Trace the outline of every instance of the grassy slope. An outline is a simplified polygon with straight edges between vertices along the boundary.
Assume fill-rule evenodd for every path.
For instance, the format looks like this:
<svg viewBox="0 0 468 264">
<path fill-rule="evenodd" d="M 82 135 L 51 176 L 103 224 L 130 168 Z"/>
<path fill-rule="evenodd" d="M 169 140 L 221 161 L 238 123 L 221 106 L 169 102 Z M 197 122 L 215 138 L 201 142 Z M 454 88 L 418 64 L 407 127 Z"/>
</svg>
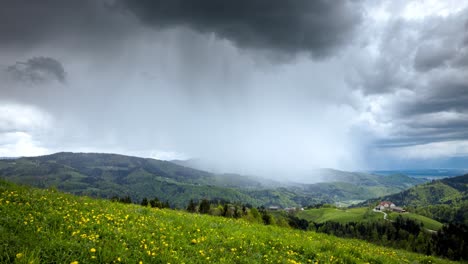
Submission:
<svg viewBox="0 0 468 264">
<path fill-rule="evenodd" d="M 328 221 L 333 221 L 342 223 L 351 222 L 355 222 L 382 219 L 382 214 L 372 213 L 366 213 L 370 210 L 367 208 L 352 208 L 348 209 L 326 208 L 320 208 L 316 209 L 311 209 L 300 211 L 297 215 L 297 217 L 305 219 L 309 221 L 313 221 L 317 223 L 322 223 Z"/>
<path fill-rule="evenodd" d="M 21 187 L 0 180 L 0 262 L 35 263 L 70 263 L 76 261 L 80 263 L 168 263 L 204 263 L 208 262 L 247 263 L 304 263 L 317 261 L 323 263 L 449 263 L 449 261 L 408 252 L 380 247 L 357 240 L 341 239 L 327 235 L 248 223 L 244 221 L 208 216 L 203 216 L 176 211 L 151 209 L 135 205 L 127 205 L 65 194 L 54 191 Z"/>
<path fill-rule="evenodd" d="M 383 214 L 379 213 L 372 212 L 369 208 L 359 207 L 360 208 L 341 209 L 331 208 L 327 208 L 309 209 L 298 213 L 297 217 L 305 219 L 309 221 L 313 221 L 317 223 L 322 223 L 328 221 L 333 221 L 342 223 L 351 222 L 369 221 L 376 220 L 383 220 Z M 424 216 L 412 213 L 396 214 L 398 213 L 389 213 L 388 219 L 391 220 L 395 218 L 399 215 L 408 218 L 422 222 L 424 225 L 424 227 L 433 230 L 438 230 L 443 226 L 440 222 Z"/>
<path fill-rule="evenodd" d="M 425 228 L 432 230 L 437 230 L 441 229 L 443 224 L 433 219 L 420 215 L 412 213 L 408 212 L 410 213 L 399 214 L 395 213 L 391 213 L 388 215 L 388 219 L 391 220 L 395 219 L 398 215 L 400 215 L 405 218 L 410 218 L 408 219 L 416 220 L 423 223 Z"/>
</svg>

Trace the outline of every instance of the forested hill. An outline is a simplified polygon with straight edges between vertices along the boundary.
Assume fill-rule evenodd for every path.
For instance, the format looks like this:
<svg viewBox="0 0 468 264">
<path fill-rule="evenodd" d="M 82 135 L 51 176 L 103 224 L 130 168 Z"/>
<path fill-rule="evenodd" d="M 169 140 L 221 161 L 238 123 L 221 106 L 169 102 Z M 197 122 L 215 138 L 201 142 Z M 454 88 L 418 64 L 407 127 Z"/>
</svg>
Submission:
<svg viewBox="0 0 468 264">
<path fill-rule="evenodd" d="M 319 171 L 323 178 L 331 182 L 312 184 L 279 182 L 234 174 L 217 174 L 178 165 L 171 162 L 152 159 L 113 154 L 83 153 L 63 152 L 45 156 L 0 160 L 0 177 L 14 182 L 44 188 L 55 187 L 60 190 L 74 194 L 108 198 L 128 196 L 134 202 L 139 202 L 144 198 L 152 199 L 156 197 L 164 201 L 168 201 L 173 206 L 181 208 L 186 207 L 189 201 L 205 199 L 247 203 L 256 206 L 268 206 L 273 205 L 282 207 L 303 206 L 320 203 L 331 203 L 338 201 L 363 200 L 401 191 L 422 181 L 403 176 L 380 176 L 362 173 L 355 173 L 332 170 L 323 170 Z"/>
<path fill-rule="evenodd" d="M 261 199 L 257 200 L 249 195 L 228 187 L 232 185 L 246 187 L 243 189 L 262 188 L 262 183 L 249 178 L 240 176 L 232 179 L 227 176 L 218 175 L 177 165 L 167 161 L 114 154 L 86 153 L 74 153 L 63 152 L 50 155 L 0 161 L 0 177 L 19 183 L 26 184 L 42 188 L 55 187 L 61 190 L 75 194 L 106 198 L 128 196 L 134 201 L 138 202 L 145 197 L 151 198 L 156 197 L 170 201 L 171 205 L 181 207 L 186 206 L 189 200 L 206 198 L 213 199 L 224 199 L 232 201 L 240 201 L 257 205 L 266 201 Z M 294 204 L 294 201 L 285 201 L 285 205 Z"/>
<path fill-rule="evenodd" d="M 458 203 L 465 200 L 468 200 L 468 174 L 464 175 L 440 180 L 434 180 L 425 184 L 417 185 L 402 192 L 382 197 L 378 199 L 373 199 L 369 202 L 374 202 L 380 200 L 388 200 L 400 206 L 425 206 L 441 204 L 451 204 Z"/>
</svg>

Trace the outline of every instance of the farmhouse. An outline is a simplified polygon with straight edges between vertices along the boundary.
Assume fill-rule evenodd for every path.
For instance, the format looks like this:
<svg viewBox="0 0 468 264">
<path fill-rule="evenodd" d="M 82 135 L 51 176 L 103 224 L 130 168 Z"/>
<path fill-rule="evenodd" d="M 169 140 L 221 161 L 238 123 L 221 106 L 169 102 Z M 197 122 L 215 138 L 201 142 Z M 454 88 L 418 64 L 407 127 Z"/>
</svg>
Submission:
<svg viewBox="0 0 468 264">
<path fill-rule="evenodd" d="M 390 209 L 391 208 L 396 207 L 395 204 L 389 201 L 384 201 L 380 202 L 378 206 L 376 208 L 377 210 L 381 210 L 381 211 Z"/>
<path fill-rule="evenodd" d="M 406 212 L 403 208 L 399 207 L 398 207 L 393 203 L 389 201 L 381 201 L 375 208 L 376 210 L 385 211 L 392 211 L 400 213 Z"/>
</svg>

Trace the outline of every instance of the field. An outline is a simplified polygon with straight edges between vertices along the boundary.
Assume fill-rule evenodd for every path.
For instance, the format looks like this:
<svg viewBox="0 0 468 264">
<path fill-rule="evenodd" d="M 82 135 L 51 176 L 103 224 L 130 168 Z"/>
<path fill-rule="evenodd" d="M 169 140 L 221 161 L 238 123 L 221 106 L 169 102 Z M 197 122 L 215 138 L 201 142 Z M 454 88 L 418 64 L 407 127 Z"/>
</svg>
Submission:
<svg viewBox="0 0 468 264">
<path fill-rule="evenodd" d="M 416 220 L 423 223 L 425 228 L 432 230 L 438 230 L 442 228 L 442 223 L 439 222 L 433 219 L 420 215 L 409 212 L 403 214 L 391 213 L 388 215 L 388 219 L 391 220 L 400 215 L 405 218 L 410 218 L 408 219 Z"/>
<path fill-rule="evenodd" d="M 360 208 L 349 208 L 344 209 L 332 208 L 327 208 L 309 209 L 298 213 L 297 217 L 318 223 L 322 223 L 328 221 L 333 221 L 341 223 L 366 221 L 383 219 L 383 214 L 381 213 L 372 212 L 369 208 L 360 207 Z M 405 218 L 409 218 L 423 223 L 425 228 L 433 230 L 438 230 L 443 226 L 440 222 L 424 216 L 412 213 L 403 213 L 405 214 L 391 213 L 387 212 L 389 220 L 394 220 L 399 214 Z"/>
<path fill-rule="evenodd" d="M 450 263 L 449 261 L 393 249 L 380 247 L 357 240 L 341 239 L 327 235 L 249 223 L 243 220 L 236 220 L 218 217 L 186 213 L 182 211 L 153 209 L 136 205 L 127 205 L 61 193 L 54 190 L 43 190 L 19 186 L 0 180 L 0 263 L 191 263 L 373 263 Z"/>
<path fill-rule="evenodd" d="M 318 223 L 322 223 L 328 221 L 333 221 L 343 223 L 350 222 L 354 222 L 374 220 L 383 219 L 383 215 L 380 213 L 375 213 L 370 211 L 369 208 L 362 208 L 345 208 L 341 209 L 335 208 L 326 208 L 310 209 L 302 211 L 297 214 L 297 217 L 301 218 Z"/>
</svg>

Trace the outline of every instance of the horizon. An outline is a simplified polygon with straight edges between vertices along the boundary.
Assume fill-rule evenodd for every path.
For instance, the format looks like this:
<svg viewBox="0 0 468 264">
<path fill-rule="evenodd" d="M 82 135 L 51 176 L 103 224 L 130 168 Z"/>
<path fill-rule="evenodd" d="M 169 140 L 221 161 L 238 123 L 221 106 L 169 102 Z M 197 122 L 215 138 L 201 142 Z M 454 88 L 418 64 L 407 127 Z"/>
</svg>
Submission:
<svg viewBox="0 0 468 264">
<path fill-rule="evenodd" d="M 148 1 L 138 2 L 127 0 L 93 1 L 54 0 L 45 2 L 17 1 L 0 3 L 0 56 L 0 156 L 38 156 L 66 150 L 74 152 L 119 153 L 123 155 L 170 160 L 200 159 L 207 168 L 234 173 L 285 178 L 306 173 L 318 168 L 331 168 L 347 171 L 399 170 L 448 168 L 467 169 L 468 159 L 468 1 L 373 1 L 369 0 L 309 1 L 206 1 L 195 5 L 190 1 Z"/>
<path fill-rule="evenodd" d="M 0 156 L 0 159 L 8 159 L 31 158 L 61 154 L 95 154 L 114 155 L 125 156 L 134 158 L 151 159 L 162 161 L 167 161 L 179 166 L 183 166 L 197 170 L 206 171 L 211 173 L 232 174 L 237 174 L 236 172 L 228 171 L 221 171 L 213 170 L 209 168 L 203 168 L 203 163 L 199 164 L 195 164 L 195 166 L 179 164 L 179 162 L 183 162 L 198 161 L 198 159 L 178 159 L 174 160 L 168 159 L 163 159 L 152 157 L 137 156 L 118 153 L 104 152 L 84 152 L 62 151 L 51 153 L 42 155 L 30 156 Z M 436 171 L 440 172 L 457 171 L 468 172 L 468 167 L 437 167 L 431 168 L 427 167 L 417 168 L 389 168 L 365 170 L 360 170 L 360 169 L 348 171 L 334 168 L 324 167 L 318 168 L 312 168 L 307 172 L 309 173 L 326 170 L 338 171 L 356 173 L 365 173 L 378 174 L 380 173 L 384 175 L 389 172 L 393 173 L 400 172 L 408 176 L 414 176 L 416 172 L 429 171 Z M 254 173 L 250 174 L 240 174 L 238 175 L 245 176 L 264 177 L 266 175 L 260 175 Z M 457 174 L 449 173 L 448 175 L 449 177 L 456 176 L 460 176 Z M 285 179 L 279 178 L 269 178 L 275 180 L 283 180 Z M 299 179 L 293 179 L 294 181 Z M 410 174 L 405 174 L 406 173 L 412 173 Z"/>
</svg>

